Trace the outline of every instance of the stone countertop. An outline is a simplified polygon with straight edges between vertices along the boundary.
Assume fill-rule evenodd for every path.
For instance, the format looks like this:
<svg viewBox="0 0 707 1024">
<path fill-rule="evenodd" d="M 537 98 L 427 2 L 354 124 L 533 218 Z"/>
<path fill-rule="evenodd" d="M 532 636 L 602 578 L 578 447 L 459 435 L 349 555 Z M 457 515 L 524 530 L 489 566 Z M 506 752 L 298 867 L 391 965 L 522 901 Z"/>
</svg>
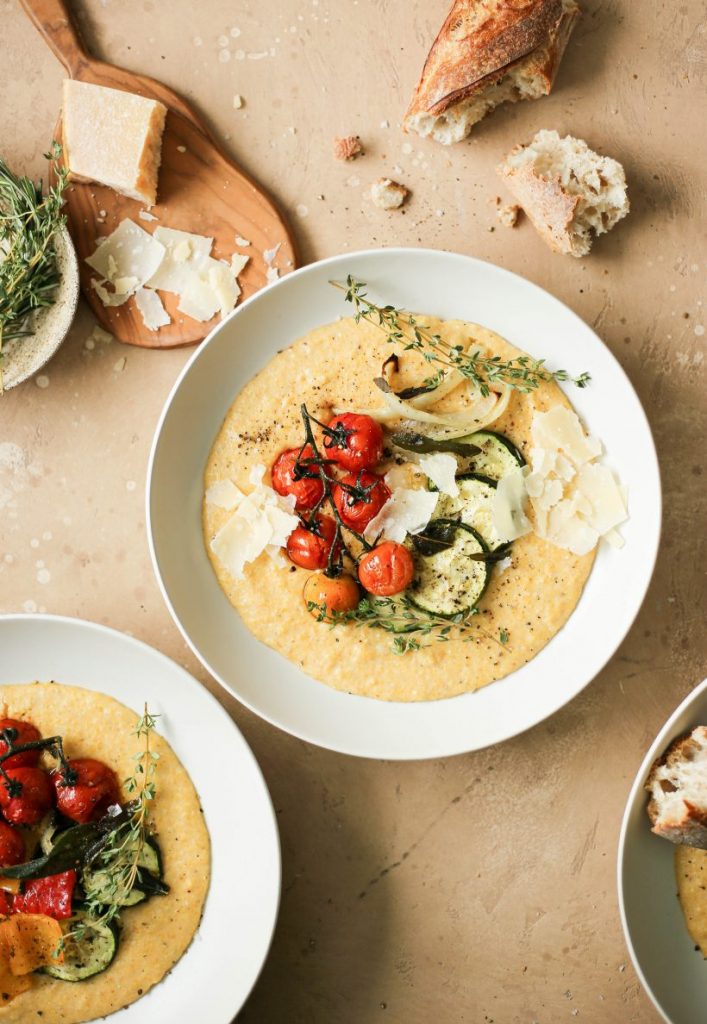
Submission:
<svg viewBox="0 0 707 1024">
<path fill-rule="evenodd" d="M 153 578 L 145 533 L 144 484 L 149 447 L 160 408 L 191 351 L 150 352 L 92 339 L 93 319 L 83 303 L 69 339 L 39 377 L 0 398 L 0 612 L 44 611 L 86 617 L 132 633 L 174 657 L 219 695 L 255 751 L 273 795 L 284 848 L 283 900 L 276 936 L 264 971 L 239 1019 L 256 1024 L 427 1024 L 431 1020 L 480 1024 L 551 1024 L 576 1019 L 609 1024 L 658 1021 L 632 970 L 621 932 L 615 892 L 616 845 L 623 804 L 644 752 L 667 715 L 705 674 L 704 507 L 705 386 L 704 381 L 704 193 L 707 135 L 696 128 L 703 118 L 707 60 L 707 23 L 701 2 L 581 0 L 585 10 L 550 98 L 503 109 L 484 121 L 470 141 L 449 149 L 400 133 L 401 114 L 447 6 L 446 0 L 410 3 L 399 0 L 199 0 L 82 0 L 74 4 L 92 53 L 166 81 L 196 104 L 228 151 L 281 201 L 296 232 L 303 261 L 376 245 L 425 245 L 473 254 L 524 275 L 559 297 L 596 329 L 623 365 L 646 407 L 661 458 L 665 503 L 663 542 L 649 595 L 629 636 L 602 674 L 562 712 L 513 741 L 475 754 L 427 763 L 399 764 L 356 760 L 309 746 L 261 722 L 218 688 L 186 650 Z M 511 231 L 496 221 L 495 198 L 505 193 L 493 169 L 510 147 L 542 126 L 572 132 L 626 165 L 632 214 L 582 261 L 550 254 L 526 220 Z M 0 120 L 1 153 L 15 169 L 38 176 L 56 117 L 62 70 L 14 0 L 0 0 L 3 25 Z M 371 205 L 367 187 L 382 174 L 400 179 L 413 193 L 403 211 L 387 214 Z M 333 135 L 360 134 L 367 154 L 349 165 L 332 159 Z"/>
</svg>

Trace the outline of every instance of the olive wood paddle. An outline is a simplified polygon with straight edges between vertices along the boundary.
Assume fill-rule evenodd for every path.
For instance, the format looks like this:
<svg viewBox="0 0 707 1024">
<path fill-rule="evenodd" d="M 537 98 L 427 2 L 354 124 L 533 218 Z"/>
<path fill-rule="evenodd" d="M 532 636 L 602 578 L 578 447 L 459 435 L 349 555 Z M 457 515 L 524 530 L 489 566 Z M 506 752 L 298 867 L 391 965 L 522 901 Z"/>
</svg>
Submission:
<svg viewBox="0 0 707 1024">
<path fill-rule="evenodd" d="M 145 205 L 94 183 L 70 182 L 66 196 L 67 223 L 78 254 L 82 291 L 100 323 L 120 341 L 144 347 L 168 348 L 200 342 L 218 320 L 202 323 L 177 312 L 178 296 L 159 292 L 172 321 L 155 332 L 147 330 L 132 298 L 121 306 L 106 308 L 90 284 L 92 272 L 83 259 L 95 251 L 97 238 L 113 231 L 126 216 L 150 232 L 159 224 L 215 238 L 212 256 L 228 259 L 237 250 L 251 257 L 239 280 L 244 299 L 267 284 L 270 264 L 284 274 L 295 267 L 295 243 L 277 208 L 263 190 L 224 154 L 204 123 L 185 100 L 162 83 L 90 57 L 84 46 L 65 0 L 21 0 L 25 10 L 71 78 L 135 93 L 161 101 L 168 109 L 163 141 L 157 204 L 149 211 L 159 220 L 146 222 L 137 215 Z M 246 248 L 235 242 L 237 236 L 252 243 Z M 61 140 L 61 123 L 59 119 L 54 137 Z"/>
</svg>

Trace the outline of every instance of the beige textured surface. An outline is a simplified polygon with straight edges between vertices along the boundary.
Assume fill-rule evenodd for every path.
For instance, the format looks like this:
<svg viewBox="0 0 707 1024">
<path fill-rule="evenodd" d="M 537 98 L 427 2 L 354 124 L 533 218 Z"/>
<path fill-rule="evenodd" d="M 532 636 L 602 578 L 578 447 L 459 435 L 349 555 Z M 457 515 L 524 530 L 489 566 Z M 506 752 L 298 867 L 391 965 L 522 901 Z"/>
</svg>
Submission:
<svg viewBox="0 0 707 1024">
<path fill-rule="evenodd" d="M 563 299 L 599 332 L 626 368 L 648 410 L 661 455 L 666 503 L 664 540 L 653 585 L 635 627 L 610 665 L 582 696 L 551 720 L 502 747 L 446 761 L 404 765 L 361 762 L 313 748 L 277 732 L 224 698 L 258 756 L 271 787 L 283 838 L 284 892 L 280 921 L 268 964 L 240 1019 L 247 1024 L 425 1024 L 432 1020 L 478 1024 L 658 1023 L 628 963 L 615 902 L 615 852 L 620 817 L 629 785 L 649 742 L 668 713 L 705 673 L 703 519 L 705 422 L 703 197 L 707 142 L 698 128 L 707 77 L 707 25 L 701 0 L 584 0 L 586 15 L 572 37 L 552 97 L 494 113 L 468 142 L 450 150 L 403 136 L 397 127 L 447 2 L 270 0 L 189 2 L 146 0 L 76 2 L 95 53 L 164 79 L 196 102 L 234 154 L 293 211 L 304 260 L 377 244 L 426 244 L 468 252 L 521 272 Z M 84 308 L 69 339 L 41 377 L 6 394 L 0 407 L 0 611 L 43 608 L 102 621 L 145 638 L 207 680 L 180 640 L 154 583 L 145 539 L 143 485 L 149 444 L 160 407 L 189 352 L 151 352 L 86 342 L 94 324 Z M 500 191 L 493 168 L 510 148 L 542 126 L 572 132 L 626 166 L 633 212 L 582 261 L 550 254 L 526 220 L 512 231 L 497 226 L 492 200 Z M 19 168 L 39 174 L 57 111 L 61 71 L 13 0 L 0 0 L 3 45 L 0 126 L 3 154 Z M 390 174 L 414 191 L 403 212 L 385 213 L 371 206 L 368 184 Z M 367 155 L 350 164 L 332 160 L 331 138 L 359 133 Z M 224 35 L 231 57 L 219 59 L 219 36 Z"/>
</svg>

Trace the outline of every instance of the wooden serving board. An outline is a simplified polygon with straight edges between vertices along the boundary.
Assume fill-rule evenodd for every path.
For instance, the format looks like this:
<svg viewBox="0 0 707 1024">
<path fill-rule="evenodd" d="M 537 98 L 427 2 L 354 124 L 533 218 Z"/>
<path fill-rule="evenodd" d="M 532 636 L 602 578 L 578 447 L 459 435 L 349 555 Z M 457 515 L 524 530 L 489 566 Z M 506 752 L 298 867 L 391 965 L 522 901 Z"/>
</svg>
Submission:
<svg viewBox="0 0 707 1024">
<path fill-rule="evenodd" d="M 147 222 L 138 216 L 145 205 L 94 183 L 69 183 L 65 199 L 69 230 L 78 252 L 82 292 L 100 323 L 120 341 L 144 347 L 168 348 L 200 342 L 217 323 L 218 317 L 205 324 L 177 312 L 178 296 L 163 291 L 158 292 L 173 322 L 157 331 L 147 331 L 133 299 L 118 307 L 105 307 L 91 285 L 92 272 L 84 260 L 96 250 L 96 238 L 109 235 L 126 216 L 151 233 L 158 224 L 215 238 L 212 256 L 227 259 L 235 252 L 243 252 L 251 258 L 238 280 L 243 293 L 239 302 L 266 285 L 269 266 L 263 254 L 279 247 L 272 263 L 282 276 L 296 266 L 295 244 L 287 226 L 269 196 L 224 154 L 198 115 L 185 100 L 162 83 L 92 58 L 84 47 L 65 0 L 21 0 L 25 10 L 71 78 L 135 93 L 161 101 L 168 109 L 163 141 L 157 203 L 150 211 L 158 220 Z M 247 248 L 235 242 L 237 236 L 252 243 Z M 61 141 L 61 120 L 54 135 Z"/>
</svg>

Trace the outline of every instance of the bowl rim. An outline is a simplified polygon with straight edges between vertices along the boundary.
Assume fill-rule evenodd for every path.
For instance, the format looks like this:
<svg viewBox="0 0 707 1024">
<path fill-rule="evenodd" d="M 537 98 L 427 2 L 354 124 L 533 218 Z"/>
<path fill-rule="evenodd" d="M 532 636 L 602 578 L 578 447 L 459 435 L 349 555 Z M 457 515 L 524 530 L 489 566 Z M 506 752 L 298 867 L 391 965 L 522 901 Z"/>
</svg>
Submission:
<svg viewBox="0 0 707 1024">
<path fill-rule="evenodd" d="M 574 310 L 551 292 L 527 278 L 490 261 L 466 253 L 420 246 L 379 247 L 336 254 L 298 268 L 252 295 L 218 323 L 191 356 L 179 374 L 166 399 L 156 424 L 146 471 L 145 497 L 147 538 L 153 569 L 161 592 L 172 618 L 189 648 L 208 672 L 241 703 L 270 724 L 300 739 L 337 752 L 355 756 L 393 760 L 426 760 L 435 758 L 457 756 L 511 739 L 546 720 L 575 698 L 596 677 L 596 672 L 569 696 L 565 695 L 520 728 L 500 736 L 492 736 L 483 744 L 456 744 L 454 748 L 421 754 L 415 751 L 375 752 L 357 750 L 310 736 L 306 730 L 296 729 L 282 723 L 278 718 L 255 706 L 240 693 L 235 691 L 215 669 L 205 655 L 196 647 L 176 610 L 164 583 L 155 544 L 152 510 L 154 469 L 164 425 L 176 396 L 195 363 L 203 357 L 208 346 L 233 318 L 273 289 L 281 288 L 293 279 L 310 275 L 325 267 L 344 261 L 382 256 L 444 257 L 492 268 L 494 272 L 508 279 L 521 281 L 524 285 L 557 304 L 567 316 L 575 320 L 598 340 L 618 375 L 636 398 L 636 412 L 645 431 L 647 442 L 647 456 L 652 463 L 656 485 L 656 528 L 651 547 L 644 550 L 644 564 L 648 570 L 642 596 L 630 621 L 606 653 L 601 669 L 612 659 L 633 626 L 646 597 L 653 576 L 659 548 L 662 525 L 662 490 L 660 468 L 655 443 L 649 421 L 640 399 L 628 375 L 611 349 Z"/>
<path fill-rule="evenodd" d="M 641 984 L 656 1009 L 667 1024 L 675 1024 L 674 1020 L 664 1010 L 644 972 L 633 944 L 631 925 L 629 921 L 624 898 L 624 863 L 629 842 L 629 821 L 637 801 L 642 798 L 645 803 L 644 790 L 645 782 L 652 765 L 678 733 L 675 729 L 676 723 L 700 696 L 707 691 L 707 677 L 695 686 L 673 711 L 660 729 L 647 751 L 635 776 L 625 805 L 620 828 L 617 855 L 617 891 L 620 916 L 624 938 L 632 963 Z"/>
</svg>

